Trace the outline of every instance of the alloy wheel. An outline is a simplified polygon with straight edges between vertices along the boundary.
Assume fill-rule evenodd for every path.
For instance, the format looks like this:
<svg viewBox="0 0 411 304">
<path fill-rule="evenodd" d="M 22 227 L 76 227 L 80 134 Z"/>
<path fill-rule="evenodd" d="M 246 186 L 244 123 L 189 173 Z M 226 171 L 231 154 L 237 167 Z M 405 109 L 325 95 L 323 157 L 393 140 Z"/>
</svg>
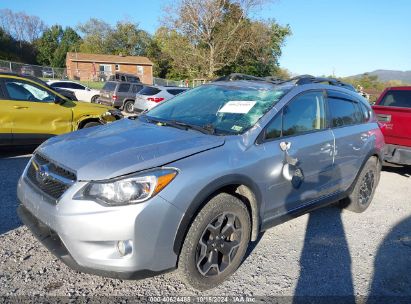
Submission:
<svg viewBox="0 0 411 304">
<path fill-rule="evenodd" d="M 363 179 L 359 190 L 359 203 L 362 205 L 366 205 L 369 201 L 371 197 L 374 187 L 374 183 L 375 179 L 374 176 L 374 172 L 371 170 L 366 173 L 366 174 Z"/>
<path fill-rule="evenodd" d="M 218 275 L 225 270 L 232 262 L 236 255 L 241 242 L 242 234 L 242 227 L 238 216 L 231 213 L 223 213 L 217 217 L 207 225 L 200 238 L 197 246 L 196 255 L 196 265 L 199 272 L 204 276 L 208 277 Z"/>
</svg>

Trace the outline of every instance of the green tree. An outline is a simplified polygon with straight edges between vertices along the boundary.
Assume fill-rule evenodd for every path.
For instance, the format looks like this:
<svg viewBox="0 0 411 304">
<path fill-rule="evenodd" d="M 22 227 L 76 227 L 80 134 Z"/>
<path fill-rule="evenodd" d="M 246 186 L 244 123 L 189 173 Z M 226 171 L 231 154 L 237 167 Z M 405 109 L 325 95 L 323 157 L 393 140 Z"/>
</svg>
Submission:
<svg viewBox="0 0 411 304">
<path fill-rule="evenodd" d="M 93 18 L 87 22 L 78 26 L 79 31 L 83 34 L 83 40 L 80 46 L 80 51 L 88 53 L 113 54 L 118 54 L 138 56 L 146 55 L 148 46 L 151 42 L 151 37 L 147 32 L 139 28 L 137 23 L 126 21 L 119 21 L 114 28 L 104 21 Z"/>
<path fill-rule="evenodd" d="M 80 46 L 80 51 L 87 53 L 110 54 L 110 48 L 108 42 L 109 38 L 112 34 L 113 30 L 111 26 L 107 23 L 101 20 L 95 18 L 91 18 L 90 20 L 85 23 L 78 26 L 78 30 L 83 34 L 83 40 Z"/>
<path fill-rule="evenodd" d="M 281 48 L 287 36 L 291 34 L 290 28 L 281 26 L 273 20 L 267 21 L 255 21 L 251 19 L 251 12 L 256 12 L 264 0 L 178 0 L 173 6 L 173 10 L 167 12 L 167 19 L 158 35 L 162 43 L 162 50 L 171 60 L 171 73 L 183 76 L 212 78 L 218 75 L 234 72 L 243 72 L 256 75 L 271 75 L 278 67 L 278 58 L 281 54 Z"/>
<path fill-rule="evenodd" d="M 37 59 L 40 64 L 56 67 L 65 67 L 65 60 L 67 52 L 75 50 L 78 47 L 81 40 L 80 36 L 73 29 L 69 27 L 63 30 L 63 28 L 59 25 L 54 25 L 46 30 L 41 37 L 35 43 L 38 52 Z"/>
</svg>

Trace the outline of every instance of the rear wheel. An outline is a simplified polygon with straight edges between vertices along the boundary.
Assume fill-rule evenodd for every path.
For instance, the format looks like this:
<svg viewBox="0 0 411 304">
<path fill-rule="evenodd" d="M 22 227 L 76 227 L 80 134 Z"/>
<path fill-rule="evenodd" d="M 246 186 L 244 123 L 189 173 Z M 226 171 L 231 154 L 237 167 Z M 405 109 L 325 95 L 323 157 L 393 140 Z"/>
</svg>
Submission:
<svg viewBox="0 0 411 304">
<path fill-rule="evenodd" d="M 377 185 L 379 181 L 381 166 L 377 158 L 375 157 L 370 157 L 364 166 L 359 175 L 352 193 L 346 198 L 341 201 L 341 206 L 351 211 L 359 213 L 364 212 L 369 206 L 373 198 L 375 191 Z"/>
<path fill-rule="evenodd" d="M 130 100 L 129 100 L 125 102 L 124 107 L 125 112 L 129 113 L 133 113 L 134 105 L 134 101 Z"/>
<path fill-rule="evenodd" d="M 234 272 L 239 266 L 244 256 L 250 240 L 251 223 L 249 213 L 246 206 L 240 200 L 233 196 L 225 193 L 220 193 L 209 201 L 203 208 L 196 217 L 189 230 L 185 239 L 179 258 L 179 272 L 184 281 L 196 288 L 202 290 L 213 288 L 222 282 Z"/>
<path fill-rule="evenodd" d="M 91 102 L 94 103 L 96 103 L 98 98 L 99 98 L 99 95 L 95 95 L 97 96 L 93 96 L 91 99 Z"/>
</svg>

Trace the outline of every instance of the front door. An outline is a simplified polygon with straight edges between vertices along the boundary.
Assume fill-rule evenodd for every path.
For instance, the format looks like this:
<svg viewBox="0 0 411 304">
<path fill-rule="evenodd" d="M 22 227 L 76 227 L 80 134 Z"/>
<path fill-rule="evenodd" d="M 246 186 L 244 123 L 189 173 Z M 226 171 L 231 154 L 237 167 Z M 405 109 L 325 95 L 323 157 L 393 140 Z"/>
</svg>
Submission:
<svg viewBox="0 0 411 304">
<path fill-rule="evenodd" d="M 3 83 L 5 92 L 7 96 L 8 102 L 12 105 L 13 111 L 12 134 L 13 137 L 12 144 L 37 144 L 52 136 L 69 132 L 72 130 L 72 112 L 70 108 L 64 106 L 64 104 L 54 103 L 57 97 L 50 91 L 44 87 L 32 82 L 27 81 L 19 78 L 6 78 Z"/>
<path fill-rule="evenodd" d="M 12 131 L 13 107 L 10 101 L 6 100 L 3 92 L 0 85 L 0 146 L 9 145 L 11 144 L 12 140 Z"/>
<path fill-rule="evenodd" d="M 268 168 L 270 173 L 266 177 L 266 195 L 271 202 L 266 207 L 265 218 L 268 219 L 288 213 L 329 194 L 333 168 L 334 138 L 332 131 L 328 128 L 327 124 L 324 95 L 322 91 L 314 91 L 298 95 L 276 116 L 266 128 L 264 141 L 260 146 L 264 148 L 263 167 Z"/>
</svg>

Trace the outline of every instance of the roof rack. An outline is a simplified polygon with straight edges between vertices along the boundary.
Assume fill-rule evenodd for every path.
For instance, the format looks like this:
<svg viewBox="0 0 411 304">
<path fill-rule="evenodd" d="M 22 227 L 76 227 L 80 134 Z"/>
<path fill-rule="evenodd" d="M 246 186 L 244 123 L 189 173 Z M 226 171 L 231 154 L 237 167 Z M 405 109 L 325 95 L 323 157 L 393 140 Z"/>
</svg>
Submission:
<svg viewBox="0 0 411 304">
<path fill-rule="evenodd" d="M 267 82 L 275 84 L 285 84 L 290 82 L 296 85 L 300 85 L 316 83 L 326 83 L 330 85 L 339 86 L 356 92 L 355 88 L 350 84 L 346 83 L 334 78 L 317 77 L 310 75 L 303 75 L 297 76 L 287 80 L 279 78 L 275 76 L 259 77 L 238 73 L 231 73 L 231 74 L 218 78 L 213 81 L 228 81 L 243 80 L 260 81 Z"/>
</svg>

